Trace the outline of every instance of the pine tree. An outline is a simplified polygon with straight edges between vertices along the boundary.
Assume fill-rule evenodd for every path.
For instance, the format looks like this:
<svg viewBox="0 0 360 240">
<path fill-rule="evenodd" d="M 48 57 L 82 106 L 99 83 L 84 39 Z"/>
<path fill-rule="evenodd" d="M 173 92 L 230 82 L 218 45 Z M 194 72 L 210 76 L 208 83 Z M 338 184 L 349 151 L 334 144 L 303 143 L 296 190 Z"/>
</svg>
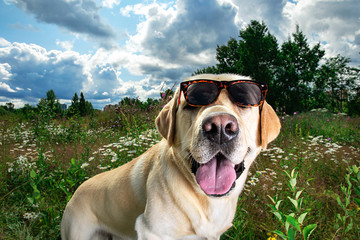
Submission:
<svg viewBox="0 0 360 240">
<path fill-rule="evenodd" d="M 83 93 L 82 91 L 80 95 L 79 108 L 79 112 L 81 116 L 85 116 L 86 114 L 86 103 L 85 98 Z"/>
</svg>

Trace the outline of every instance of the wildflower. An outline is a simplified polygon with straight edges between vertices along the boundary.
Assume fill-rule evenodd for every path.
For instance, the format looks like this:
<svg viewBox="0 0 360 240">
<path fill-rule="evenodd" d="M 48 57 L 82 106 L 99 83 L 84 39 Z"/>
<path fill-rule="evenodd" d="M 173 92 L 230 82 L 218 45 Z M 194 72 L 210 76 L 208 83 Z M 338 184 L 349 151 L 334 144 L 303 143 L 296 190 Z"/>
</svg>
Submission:
<svg viewBox="0 0 360 240">
<path fill-rule="evenodd" d="M 89 163 L 86 163 L 86 162 L 82 164 L 80 168 L 83 169 L 88 166 L 89 166 Z"/>
<path fill-rule="evenodd" d="M 31 213 L 25 213 L 23 214 L 23 218 L 27 220 L 33 220 L 35 219 L 40 215 L 33 212 L 29 212 Z"/>
<path fill-rule="evenodd" d="M 110 168 L 109 164 L 108 166 L 104 166 L 104 167 L 100 165 L 97 167 L 97 168 L 101 170 L 105 170 L 109 168 Z"/>
</svg>

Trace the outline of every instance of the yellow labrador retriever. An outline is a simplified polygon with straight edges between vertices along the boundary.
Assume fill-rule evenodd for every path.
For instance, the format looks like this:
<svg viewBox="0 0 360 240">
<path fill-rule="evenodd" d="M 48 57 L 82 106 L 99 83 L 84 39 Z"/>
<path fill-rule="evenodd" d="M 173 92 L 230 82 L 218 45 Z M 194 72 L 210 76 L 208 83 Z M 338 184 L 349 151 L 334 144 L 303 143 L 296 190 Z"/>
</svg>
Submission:
<svg viewBox="0 0 360 240">
<path fill-rule="evenodd" d="M 236 75 L 226 74 L 222 75 L 202 75 L 194 76 L 181 83 L 172 100 L 165 106 L 156 119 L 156 124 L 163 140 L 136 159 L 116 169 L 95 176 L 83 183 L 77 190 L 67 205 L 62 219 L 61 232 L 62 240 L 115 239 L 169 240 L 176 239 L 218 239 L 232 224 L 239 195 L 246 181 L 248 170 L 261 149 L 265 149 L 268 143 L 276 138 L 280 129 L 280 121 L 271 106 L 266 103 L 265 98 L 267 90 L 267 85 L 253 81 L 249 78 Z"/>
</svg>

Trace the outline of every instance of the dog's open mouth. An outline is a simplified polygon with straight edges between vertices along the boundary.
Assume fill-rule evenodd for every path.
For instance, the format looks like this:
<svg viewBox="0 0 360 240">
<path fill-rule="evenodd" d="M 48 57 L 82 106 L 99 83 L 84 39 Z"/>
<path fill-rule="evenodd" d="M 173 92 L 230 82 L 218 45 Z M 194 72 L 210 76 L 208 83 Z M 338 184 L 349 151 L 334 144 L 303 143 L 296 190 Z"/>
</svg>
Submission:
<svg viewBox="0 0 360 240">
<path fill-rule="evenodd" d="M 197 182 L 201 188 L 207 195 L 220 197 L 226 195 L 231 189 L 235 187 L 235 182 L 237 178 L 241 175 L 245 168 L 243 160 L 240 164 L 234 166 L 234 164 L 222 154 L 218 153 L 217 155 L 204 164 L 200 164 L 192 158 L 192 171 L 194 174 Z"/>
</svg>

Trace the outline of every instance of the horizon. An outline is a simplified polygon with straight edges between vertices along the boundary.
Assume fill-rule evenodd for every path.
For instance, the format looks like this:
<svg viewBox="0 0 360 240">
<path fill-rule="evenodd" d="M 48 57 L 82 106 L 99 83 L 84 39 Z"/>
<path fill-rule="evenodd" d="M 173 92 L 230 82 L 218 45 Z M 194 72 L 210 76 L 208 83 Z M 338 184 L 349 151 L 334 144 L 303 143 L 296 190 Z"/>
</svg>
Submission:
<svg viewBox="0 0 360 240">
<path fill-rule="evenodd" d="M 277 39 L 279 45 L 290 37 L 298 25 L 307 38 L 310 46 L 320 43 L 328 58 L 339 54 L 350 59 L 353 66 L 360 67 L 360 0 L 341 1 L 273 0 L 260 0 L 255 3 L 243 0 L 218 0 L 202 1 L 178 0 L 174 1 L 104 0 L 59 0 L 50 5 L 47 0 L 0 0 L 0 27 L 2 31 L 0 35 L 0 106 L 10 101 L 19 109 L 26 103 L 36 105 L 49 89 L 53 89 L 61 103 L 70 105 L 71 99 L 75 92 L 83 92 L 87 99 L 97 109 L 103 109 L 105 105 L 117 103 L 126 97 L 137 98 L 141 100 L 158 97 L 162 87 L 166 89 L 188 77 L 198 69 L 216 64 L 216 45 L 225 45 L 231 36 L 238 39 L 239 31 L 247 26 L 251 20 L 264 21 L 270 31 Z"/>
</svg>

